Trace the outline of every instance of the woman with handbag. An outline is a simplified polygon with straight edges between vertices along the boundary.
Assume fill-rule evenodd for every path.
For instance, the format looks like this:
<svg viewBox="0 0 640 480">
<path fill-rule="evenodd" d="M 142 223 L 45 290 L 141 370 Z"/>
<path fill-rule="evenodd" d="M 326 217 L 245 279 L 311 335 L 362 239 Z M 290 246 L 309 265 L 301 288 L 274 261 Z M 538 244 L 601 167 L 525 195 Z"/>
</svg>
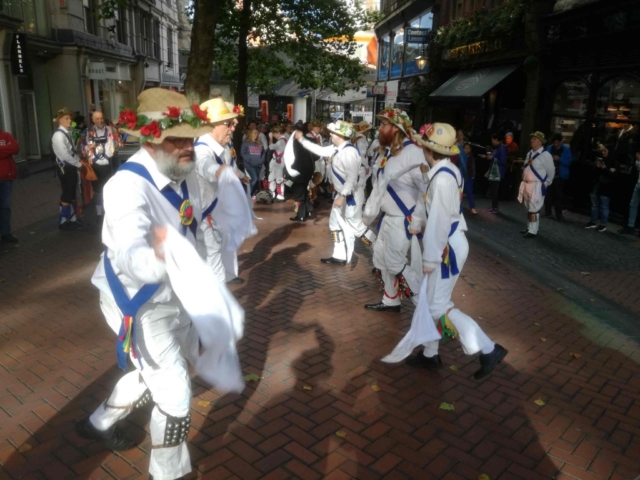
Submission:
<svg viewBox="0 0 640 480">
<path fill-rule="evenodd" d="M 495 214 L 499 213 L 498 197 L 500 182 L 504 178 L 506 169 L 507 147 L 501 142 L 501 137 L 498 133 L 494 133 L 491 138 L 492 145 L 494 149 L 493 153 L 488 154 L 486 157 L 492 161 L 488 170 L 484 176 L 489 180 L 489 196 L 492 201 L 492 206 L 486 210 L 489 213 Z"/>
</svg>

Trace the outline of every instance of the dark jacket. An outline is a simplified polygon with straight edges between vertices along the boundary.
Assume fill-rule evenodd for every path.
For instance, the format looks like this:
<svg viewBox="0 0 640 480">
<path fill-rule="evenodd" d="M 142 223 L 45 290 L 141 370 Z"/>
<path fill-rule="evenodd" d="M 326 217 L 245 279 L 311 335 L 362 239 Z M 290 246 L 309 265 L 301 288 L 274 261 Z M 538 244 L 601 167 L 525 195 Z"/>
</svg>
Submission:
<svg viewBox="0 0 640 480">
<path fill-rule="evenodd" d="M 496 146 L 492 155 L 492 160 L 496 160 L 498 165 L 499 170 L 501 179 L 505 178 L 507 158 L 507 146 L 503 144 L 498 144 L 500 145 Z"/>
<path fill-rule="evenodd" d="M 599 168 L 596 161 L 593 167 L 592 176 L 592 192 L 600 196 L 606 197 L 610 197 L 613 191 L 614 183 L 614 179 L 617 174 L 617 169 L 615 166 L 613 161 L 608 158 L 604 160 L 606 167 L 604 168 Z M 611 172 L 611 168 L 616 168 L 616 172 Z"/>
<path fill-rule="evenodd" d="M 262 146 L 258 141 L 257 143 L 246 141 L 246 140 L 242 142 L 241 149 L 241 155 L 245 165 L 255 168 L 259 167 L 263 164 L 265 160 L 265 156 L 264 151 Z"/>
<path fill-rule="evenodd" d="M 295 159 L 292 165 L 293 169 L 299 172 L 299 175 L 292 179 L 293 183 L 298 184 L 308 184 L 314 174 L 315 168 L 315 162 L 314 155 L 302 146 L 303 145 L 299 142 L 292 139 L 294 142 L 293 148 Z"/>
</svg>

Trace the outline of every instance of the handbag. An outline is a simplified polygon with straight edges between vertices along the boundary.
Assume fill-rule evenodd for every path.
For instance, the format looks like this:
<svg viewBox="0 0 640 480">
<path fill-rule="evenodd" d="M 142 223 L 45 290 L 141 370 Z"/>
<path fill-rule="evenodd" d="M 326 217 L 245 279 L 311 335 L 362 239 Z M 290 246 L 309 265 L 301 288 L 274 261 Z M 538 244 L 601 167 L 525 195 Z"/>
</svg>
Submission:
<svg viewBox="0 0 640 480">
<path fill-rule="evenodd" d="M 96 181 L 99 179 L 98 178 L 93 168 L 90 163 L 85 160 L 81 159 L 80 161 L 86 171 L 85 175 L 87 180 L 92 181 Z"/>
<path fill-rule="evenodd" d="M 491 181 L 497 181 L 501 180 L 501 178 L 498 163 L 497 165 L 497 160 L 494 159 L 492 163 L 490 168 L 487 171 L 484 176 Z"/>
</svg>

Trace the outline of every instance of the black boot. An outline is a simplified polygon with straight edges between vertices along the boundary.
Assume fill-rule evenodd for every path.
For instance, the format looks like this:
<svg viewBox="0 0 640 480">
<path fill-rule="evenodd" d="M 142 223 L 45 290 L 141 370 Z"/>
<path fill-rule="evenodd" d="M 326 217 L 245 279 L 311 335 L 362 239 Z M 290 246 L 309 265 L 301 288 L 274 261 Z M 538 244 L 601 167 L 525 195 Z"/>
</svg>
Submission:
<svg viewBox="0 0 640 480">
<path fill-rule="evenodd" d="M 344 260 L 337 259 L 333 257 L 329 257 L 331 258 L 325 258 L 321 259 L 321 263 L 328 264 L 334 264 L 338 265 L 345 266 L 347 262 Z"/>
<path fill-rule="evenodd" d="M 400 312 L 401 307 L 400 305 L 392 306 L 385 305 L 384 303 L 380 302 L 381 303 L 373 304 L 365 304 L 364 307 L 366 309 L 382 312 Z"/>
<path fill-rule="evenodd" d="M 114 451 L 125 451 L 134 448 L 136 444 L 135 440 L 125 434 L 125 432 L 116 425 L 105 431 L 101 431 L 95 428 L 91 422 L 89 417 L 87 417 L 76 424 L 76 432 L 80 437 L 91 440 L 101 441 L 107 449 Z"/>
<path fill-rule="evenodd" d="M 474 379 L 480 379 L 491 373 L 497 365 L 499 363 L 505 358 L 508 352 L 505 348 L 498 344 L 495 344 L 494 350 L 488 354 L 481 354 L 479 358 L 481 366 L 479 370 L 474 373 Z"/>
<path fill-rule="evenodd" d="M 407 364 L 414 367 L 425 368 L 431 371 L 435 371 L 441 369 L 443 366 L 440 356 L 437 354 L 432 357 L 425 357 L 423 348 L 416 354 L 405 359 Z"/>
</svg>

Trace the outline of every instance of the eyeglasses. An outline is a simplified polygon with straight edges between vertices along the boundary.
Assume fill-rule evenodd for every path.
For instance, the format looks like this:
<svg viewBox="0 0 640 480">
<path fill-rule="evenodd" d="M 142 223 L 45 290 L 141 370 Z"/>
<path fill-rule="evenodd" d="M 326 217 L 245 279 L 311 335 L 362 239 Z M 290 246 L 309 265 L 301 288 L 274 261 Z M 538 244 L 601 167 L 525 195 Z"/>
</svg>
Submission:
<svg viewBox="0 0 640 480">
<path fill-rule="evenodd" d="M 193 146 L 193 144 L 194 140 L 192 138 L 172 137 L 168 137 L 164 140 L 171 143 L 178 148 L 182 148 L 186 146 Z"/>
</svg>

